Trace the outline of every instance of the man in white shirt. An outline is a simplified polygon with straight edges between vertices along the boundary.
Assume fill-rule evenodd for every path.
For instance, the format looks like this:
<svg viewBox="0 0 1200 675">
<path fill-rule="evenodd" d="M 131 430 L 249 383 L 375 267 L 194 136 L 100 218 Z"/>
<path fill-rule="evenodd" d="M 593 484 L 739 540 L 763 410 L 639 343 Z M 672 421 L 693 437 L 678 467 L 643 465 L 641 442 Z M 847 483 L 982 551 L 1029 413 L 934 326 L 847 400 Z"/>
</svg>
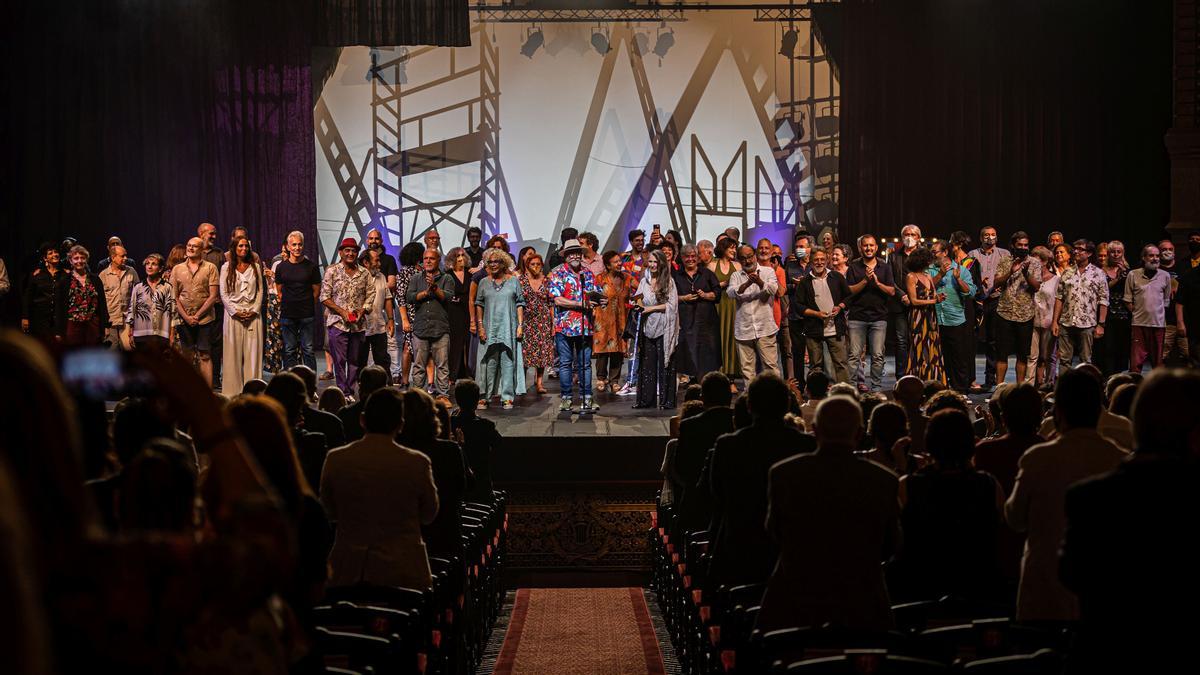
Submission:
<svg viewBox="0 0 1200 675">
<path fill-rule="evenodd" d="M 774 320 L 773 301 L 778 288 L 778 279 L 773 269 L 759 267 L 757 261 L 755 248 L 744 245 L 738 248 L 738 259 L 743 267 L 731 275 L 727 289 L 728 295 L 734 299 L 737 305 L 734 323 L 734 335 L 743 378 L 748 384 L 755 376 L 755 354 L 765 369 L 777 372 L 778 354 L 776 335 L 779 329 Z"/>
<path fill-rule="evenodd" d="M 1166 309 L 1171 300 L 1172 282 L 1169 274 L 1160 270 L 1160 252 L 1157 246 L 1148 243 L 1142 250 L 1143 267 L 1129 271 L 1126 282 L 1124 300 L 1132 312 L 1132 330 L 1130 356 L 1130 371 L 1139 373 L 1148 359 L 1153 369 L 1162 365 L 1166 327 Z"/>
</svg>

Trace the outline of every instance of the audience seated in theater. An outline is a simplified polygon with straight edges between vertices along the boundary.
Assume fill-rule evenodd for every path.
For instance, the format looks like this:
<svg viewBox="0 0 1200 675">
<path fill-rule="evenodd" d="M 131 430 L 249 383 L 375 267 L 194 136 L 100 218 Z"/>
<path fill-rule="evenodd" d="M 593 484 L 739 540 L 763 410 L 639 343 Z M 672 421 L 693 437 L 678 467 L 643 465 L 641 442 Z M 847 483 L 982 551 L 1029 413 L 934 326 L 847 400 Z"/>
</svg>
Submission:
<svg viewBox="0 0 1200 675">
<path fill-rule="evenodd" d="M 468 468 L 473 475 L 473 482 L 464 497 L 470 502 L 491 503 L 495 500 L 492 473 L 492 459 L 502 446 L 503 438 L 492 421 L 478 416 L 475 409 L 482 395 L 478 384 L 470 378 L 463 378 L 456 382 L 453 389 L 458 408 L 451 420 L 451 425 L 456 434 L 461 434 L 462 449 Z"/>
<path fill-rule="evenodd" d="M 660 473 L 663 479 L 659 500 L 659 505 L 674 505 L 676 501 L 676 495 L 672 477 L 676 474 L 675 463 L 677 454 L 678 438 L 669 438 L 665 445 L 662 463 L 660 469 Z M 693 418 L 703 413 L 705 405 L 699 400 L 691 400 L 683 403 L 680 407 L 678 417 L 680 421 Z"/>
<path fill-rule="evenodd" d="M 729 379 L 722 373 L 714 371 L 706 374 L 701 381 L 701 401 L 705 409 L 699 415 L 680 422 L 679 434 L 672 469 L 668 476 L 671 485 L 677 518 L 677 527 L 683 531 L 701 530 L 710 522 L 712 514 L 709 486 L 699 482 L 709 455 L 718 437 L 734 430 Z"/>
<path fill-rule="evenodd" d="M 857 401 L 859 400 L 859 393 L 856 386 L 847 382 L 839 382 L 831 386 L 828 392 L 828 396 L 846 396 Z"/>
<path fill-rule="evenodd" d="M 241 393 L 245 395 L 260 395 L 264 393 L 267 386 L 267 382 L 258 378 L 254 378 L 246 381 L 243 385 L 242 391 Z"/>
<path fill-rule="evenodd" d="M 809 399 L 801 405 L 801 413 L 806 428 L 811 429 L 816 409 L 820 402 L 827 397 L 831 382 L 828 376 L 821 371 L 815 371 L 809 374 L 805 382 L 805 389 Z"/>
<path fill-rule="evenodd" d="M 457 443 L 438 438 L 440 426 L 436 416 L 434 400 L 428 393 L 417 389 L 409 389 L 404 392 L 404 424 L 397 439 L 400 444 L 424 454 L 430 459 L 439 503 L 438 516 L 421 530 L 430 556 L 441 554 L 458 555 L 462 554 L 461 529 L 461 508 L 467 488 L 467 466 L 461 448 Z"/>
<path fill-rule="evenodd" d="M 307 392 L 302 380 L 292 372 L 277 373 L 268 384 L 265 394 L 280 403 L 283 407 L 287 416 L 287 421 L 305 478 L 309 485 L 320 485 L 321 473 L 329 448 L 325 436 L 320 433 L 309 431 L 305 428 L 306 421 L 312 413 L 307 404 Z"/>
<path fill-rule="evenodd" d="M 1016 384 L 1005 382 L 996 385 L 986 402 L 986 406 L 976 405 L 975 410 L 975 418 L 973 425 L 975 436 L 979 439 L 988 439 L 1004 435 L 1006 431 L 1002 410 L 1003 402 Z"/>
<path fill-rule="evenodd" d="M 174 438 L 175 431 L 159 409 L 159 404 L 150 399 L 139 398 L 122 400 L 114 410 L 112 430 L 112 445 L 119 466 L 106 477 L 89 481 L 85 484 L 91 492 L 101 520 L 109 532 L 117 532 L 117 503 L 124 469 L 137 457 L 148 442 L 157 438 Z M 190 453 L 193 471 L 196 467 L 194 453 Z"/>
<path fill-rule="evenodd" d="M 770 471 L 767 529 L 779 547 L 779 557 L 768 583 L 757 622 L 761 631 L 791 626 L 819 626 L 827 623 L 844 627 L 883 630 L 894 625 L 881 562 L 890 559 L 900 544 L 898 480 L 895 474 L 875 463 L 857 458 L 853 453 L 858 444 L 862 423 L 860 406 L 853 399 L 838 396 L 826 399 L 818 408 L 815 420 L 817 452 L 798 455 L 774 465 Z"/>
<path fill-rule="evenodd" d="M 928 419 L 922 407 L 925 401 L 925 385 L 918 377 L 911 375 L 905 375 L 897 380 L 893 388 L 893 396 L 896 402 L 904 409 L 907 419 L 909 441 L 908 454 L 923 454 L 925 450 L 924 442 L 925 436 L 925 429 Z"/>
<path fill-rule="evenodd" d="M 336 386 L 329 386 L 319 394 L 318 400 L 317 409 L 321 411 L 335 415 L 346 406 L 347 399 L 344 393 Z"/>
<path fill-rule="evenodd" d="M 247 447 L 278 496 L 296 534 L 296 570 L 285 598 L 294 609 L 304 625 L 308 626 L 308 610 L 320 601 L 328 575 L 328 560 L 332 543 L 332 530 L 326 512 L 304 476 L 287 426 L 286 415 L 282 405 L 269 396 L 243 397 L 227 406 L 227 413 L 235 429 L 242 435 Z"/>
<path fill-rule="evenodd" d="M 344 437 L 348 443 L 362 438 L 364 434 L 361 418 L 365 405 L 365 401 L 369 398 L 370 394 L 388 385 L 390 377 L 386 370 L 380 366 L 372 364 L 360 370 L 358 374 L 358 400 L 338 411 L 337 415 L 343 425 Z"/>
<path fill-rule="evenodd" d="M 669 438 L 674 439 L 679 438 L 679 427 L 682 420 L 682 405 L 690 401 L 701 401 L 703 394 L 702 388 L 700 382 L 693 382 L 687 386 L 680 402 L 680 413 L 669 418 Z"/>
<path fill-rule="evenodd" d="M 271 600 L 292 567 L 286 524 L 237 434 L 230 429 L 209 384 L 177 352 L 134 352 L 130 357 L 160 391 L 174 422 L 195 430 L 197 447 L 211 460 L 206 479 L 204 536 L 167 530 L 131 531 L 114 538 L 103 532 L 83 481 L 82 457 L 75 404 L 62 385 L 46 350 L 32 339 L 12 332 L 0 333 L 0 371 L 23 386 L 0 388 L 0 409 L 9 412 L 0 428 L 0 473 L 7 474 L 0 491 L 5 516 L 27 527 L 26 536 L 6 526 L 0 540 L 0 565 L 12 560 L 23 566 L 1 575 L 6 619 L 27 590 L 36 603 L 5 628 L 5 643 L 13 634 L 30 638 L 20 658 L 26 665 L 5 672 L 140 672 L 196 671 L 205 664 L 230 663 L 230 654 L 262 671 L 287 671 L 280 624 L 260 621 L 270 617 Z M 229 627 L 252 625 L 267 628 L 252 635 Z M 144 526 L 154 514 L 137 514 L 133 519 Z M 134 498 L 144 482 L 135 472 Z M 19 592 L 8 592 L 14 582 Z"/>
<path fill-rule="evenodd" d="M 1129 451 L 1133 449 L 1133 436 L 1131 420 L 1112 413 L 1103 407 L 1103 400 L 1099 418 L 1095 428 L 1098 433 L 1124 450 Z M 1052 414 L 1043 420 L 1039 430 L 1040 435 L 1048 439 L 1053 438 L 1057 432 L 1055 416 Z M 1100 370 L 1090 363 L 1081 363 L 1075 369 L 1090 375 L 1097 381 L 1098 386 L 1102 378 Z"/>
<path fill-rule="evenodd" d="M 870 441 L 871 449 L 861 454 L 862 458 L 872 461 L 901 475 L 909 472 L 909 461 L 902 447 L 896 443 L 907 434 L 907 419 L 904 409 L 895 403 L 887 402 L 875 406 L 870 415 L 866 434 Z"/>
<path fill-rule="evenodd" d="M 1139 385 L 1131 382 L 1119 385 L 1111 395 L 1108 406 L 1108 411 L 1115 415 L 1132 419 L 1132 406 L 1138 392 Z"/>
<path fill-rule="evenodd" d="M 421 589 L 430 588 L 431 576 L 422 526 L 433 522 L 440 508 L 431 461 L 425 454 L 398 444 L 393 440 L 407 420 L 404 397 L 393 388 L 376 390 L 368 399 L 363 413 L 364 437 L 330 453 L 321 477 L 320 498 L 337 529 L 329 559 L 331 569 L 330 586 L 344 586 L 365 583 Z"/>
<path fill-rule="evenodd" d="M 1014 488 L 1005 505 L 1005 519 L 1014 530 L 1027 533 L 1018 592 L 1017 619 L 1023 621 L 1074 621 L 1080 616 L 1076 597 L 1059 582 L 1057 556 L 1065 524 L 1063 505 L 1065 492 L 1071 484 L 1114 468 L 1128 455 L 1125 451 L 1098 433 L 1096 426 L 1102 410 L 1102 390 L 1099 378 L 1081 367 L 1060 374 L 1056 384 L 1054 417 L 1058 434 L 1053 440 L 1031 447 L 1021 458 Z"/>
<path fill-rule="evenodd" d="M 1132 457 L 1110 472 L 1075 484 L 1066 492 L 1066 528 L 1062 546 L 1059 573 L 1063 584 L 1078 597 L 1080 612 L 1079 632 L 1068 659 L 1068 673 L 1124 672 L 1185 672 L 1194 661 L 1194 643 L 1200 624 L 1195 608 L 1200 607 L 1200 582 L 1195 534 L 1200 528 L 1200 417 L 1196 413 L 1196 401 L 1200 400 L 1200 376 L 1195 371 L 1154 370 L 1140 388 L 1133 409 L 1136 449 Z"/>
<path fill-rule="evenodd" d="M 787 409 L 787 384 L 771 371 L 755 377 L 748 386 L 746 396 L 753 421 L 750 426 L 719 437 L 713 448 L 708 477 L 711 492 L 714 528 L 710 532 L 712 542 L 709 575 L 714 586 L 765 582 L 775 564 L 776 548 L 764 526 L 767 509 L 767 475 L 773 464 L 800 453 L 811 453 L 817 448 L 814 438 L 785 425 L 783 419 Z"/>
<path fill-rule="evenodd" d="M 295 374 L 302 380 L 306 389 L 306 408 L 304 412 L 304 426 L 307 431 L 320 433 L 324 435 L 327 449 L 338 447 L 345 444 L 344 432 L 340 419 L 334 414 L 321 410 L 313 404 L 317 401 L 318 378 L 314 370 L 304 365 L 298 365 L 291 368 L 288 372 Z"/>
<path fill-rule="evenodd" d="M 889 574 L 889 586 L 893 601 L 925 600 L 951 596 L 983 605 L 997 599 L 996 543 L 1004 495 L 995 478 L 970 466 L 976 442 L 970 419 L 958 410 L 944 410 L 931 416 L 926 432 L 926 447 L 933 462 L 901 478 L 899 484 L 903 546 Z"/>
</svg>

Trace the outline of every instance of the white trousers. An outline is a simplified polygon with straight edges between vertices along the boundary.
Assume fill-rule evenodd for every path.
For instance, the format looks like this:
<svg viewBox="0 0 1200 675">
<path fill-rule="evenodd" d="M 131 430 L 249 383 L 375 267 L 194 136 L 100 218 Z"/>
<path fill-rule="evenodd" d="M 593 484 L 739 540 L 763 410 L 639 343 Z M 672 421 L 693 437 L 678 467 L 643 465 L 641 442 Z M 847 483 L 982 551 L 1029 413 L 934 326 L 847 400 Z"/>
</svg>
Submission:
<svg viewBox="0 0 1200 675">
<path fill-rule="evenodd" d="M 221 385 L 222 393 L 229 397 L 240 393 L 246 381 L 262 377 L 262 359 L 263 343 L 262 320 L 260 316 L 246 324 L 226 315 L 223 328 L 222 380 Z"/>
</svg>

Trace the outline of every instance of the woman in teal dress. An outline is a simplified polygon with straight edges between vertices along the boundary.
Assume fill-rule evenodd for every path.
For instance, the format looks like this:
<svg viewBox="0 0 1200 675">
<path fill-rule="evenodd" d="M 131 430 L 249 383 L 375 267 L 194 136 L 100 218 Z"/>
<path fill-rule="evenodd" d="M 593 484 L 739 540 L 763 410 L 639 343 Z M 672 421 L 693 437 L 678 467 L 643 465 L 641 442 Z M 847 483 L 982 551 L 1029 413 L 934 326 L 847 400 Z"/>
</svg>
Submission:
<svg viewBox="0 0 1200 675">
<path fill-rule="evenodd" d="M 524 297 L 519 280 L 510 270 L 512 258 L 500 249 L 488 249 L 482 259 L 488 275 L 479 281 L 475 301 L 478 326 L 479 347 L 476 371 L 482 393 L 479 408 L 486 408 L 492 396 L 499 396 L 505 409 L 512 409 L 516 393 L 525 393 L 526 387 L 522 345 L 524 310 Z"/>
</svg>

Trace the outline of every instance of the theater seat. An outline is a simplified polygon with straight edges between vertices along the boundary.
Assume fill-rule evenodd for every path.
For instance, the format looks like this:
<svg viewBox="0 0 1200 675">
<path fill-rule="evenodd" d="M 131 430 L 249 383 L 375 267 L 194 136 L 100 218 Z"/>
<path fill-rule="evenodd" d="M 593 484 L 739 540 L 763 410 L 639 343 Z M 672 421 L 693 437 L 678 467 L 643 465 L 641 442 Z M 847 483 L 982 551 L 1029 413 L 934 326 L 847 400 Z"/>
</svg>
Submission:
<svg viewBox="0 0 1200 675">
<path fill-rule="evenodd" d="M 804 660 L 788 664 L 785 672 L 789 674 L 804 675 L 926 675 L 948 672 L 949 668 L 943 664 L 929 660 L 889 654 L 880 650 L 853 650 L 841 655 Z"/>
<path fill-rule="evenodd" d="M 963 671 L 972 675 L 1059 675 L 1063 669 L 1063 658 L 1062 654 L 1051 649 L 1043 649 L 1033 653 L 1014 655 L 976 660 L 963 665 Z"/>
</svg>

